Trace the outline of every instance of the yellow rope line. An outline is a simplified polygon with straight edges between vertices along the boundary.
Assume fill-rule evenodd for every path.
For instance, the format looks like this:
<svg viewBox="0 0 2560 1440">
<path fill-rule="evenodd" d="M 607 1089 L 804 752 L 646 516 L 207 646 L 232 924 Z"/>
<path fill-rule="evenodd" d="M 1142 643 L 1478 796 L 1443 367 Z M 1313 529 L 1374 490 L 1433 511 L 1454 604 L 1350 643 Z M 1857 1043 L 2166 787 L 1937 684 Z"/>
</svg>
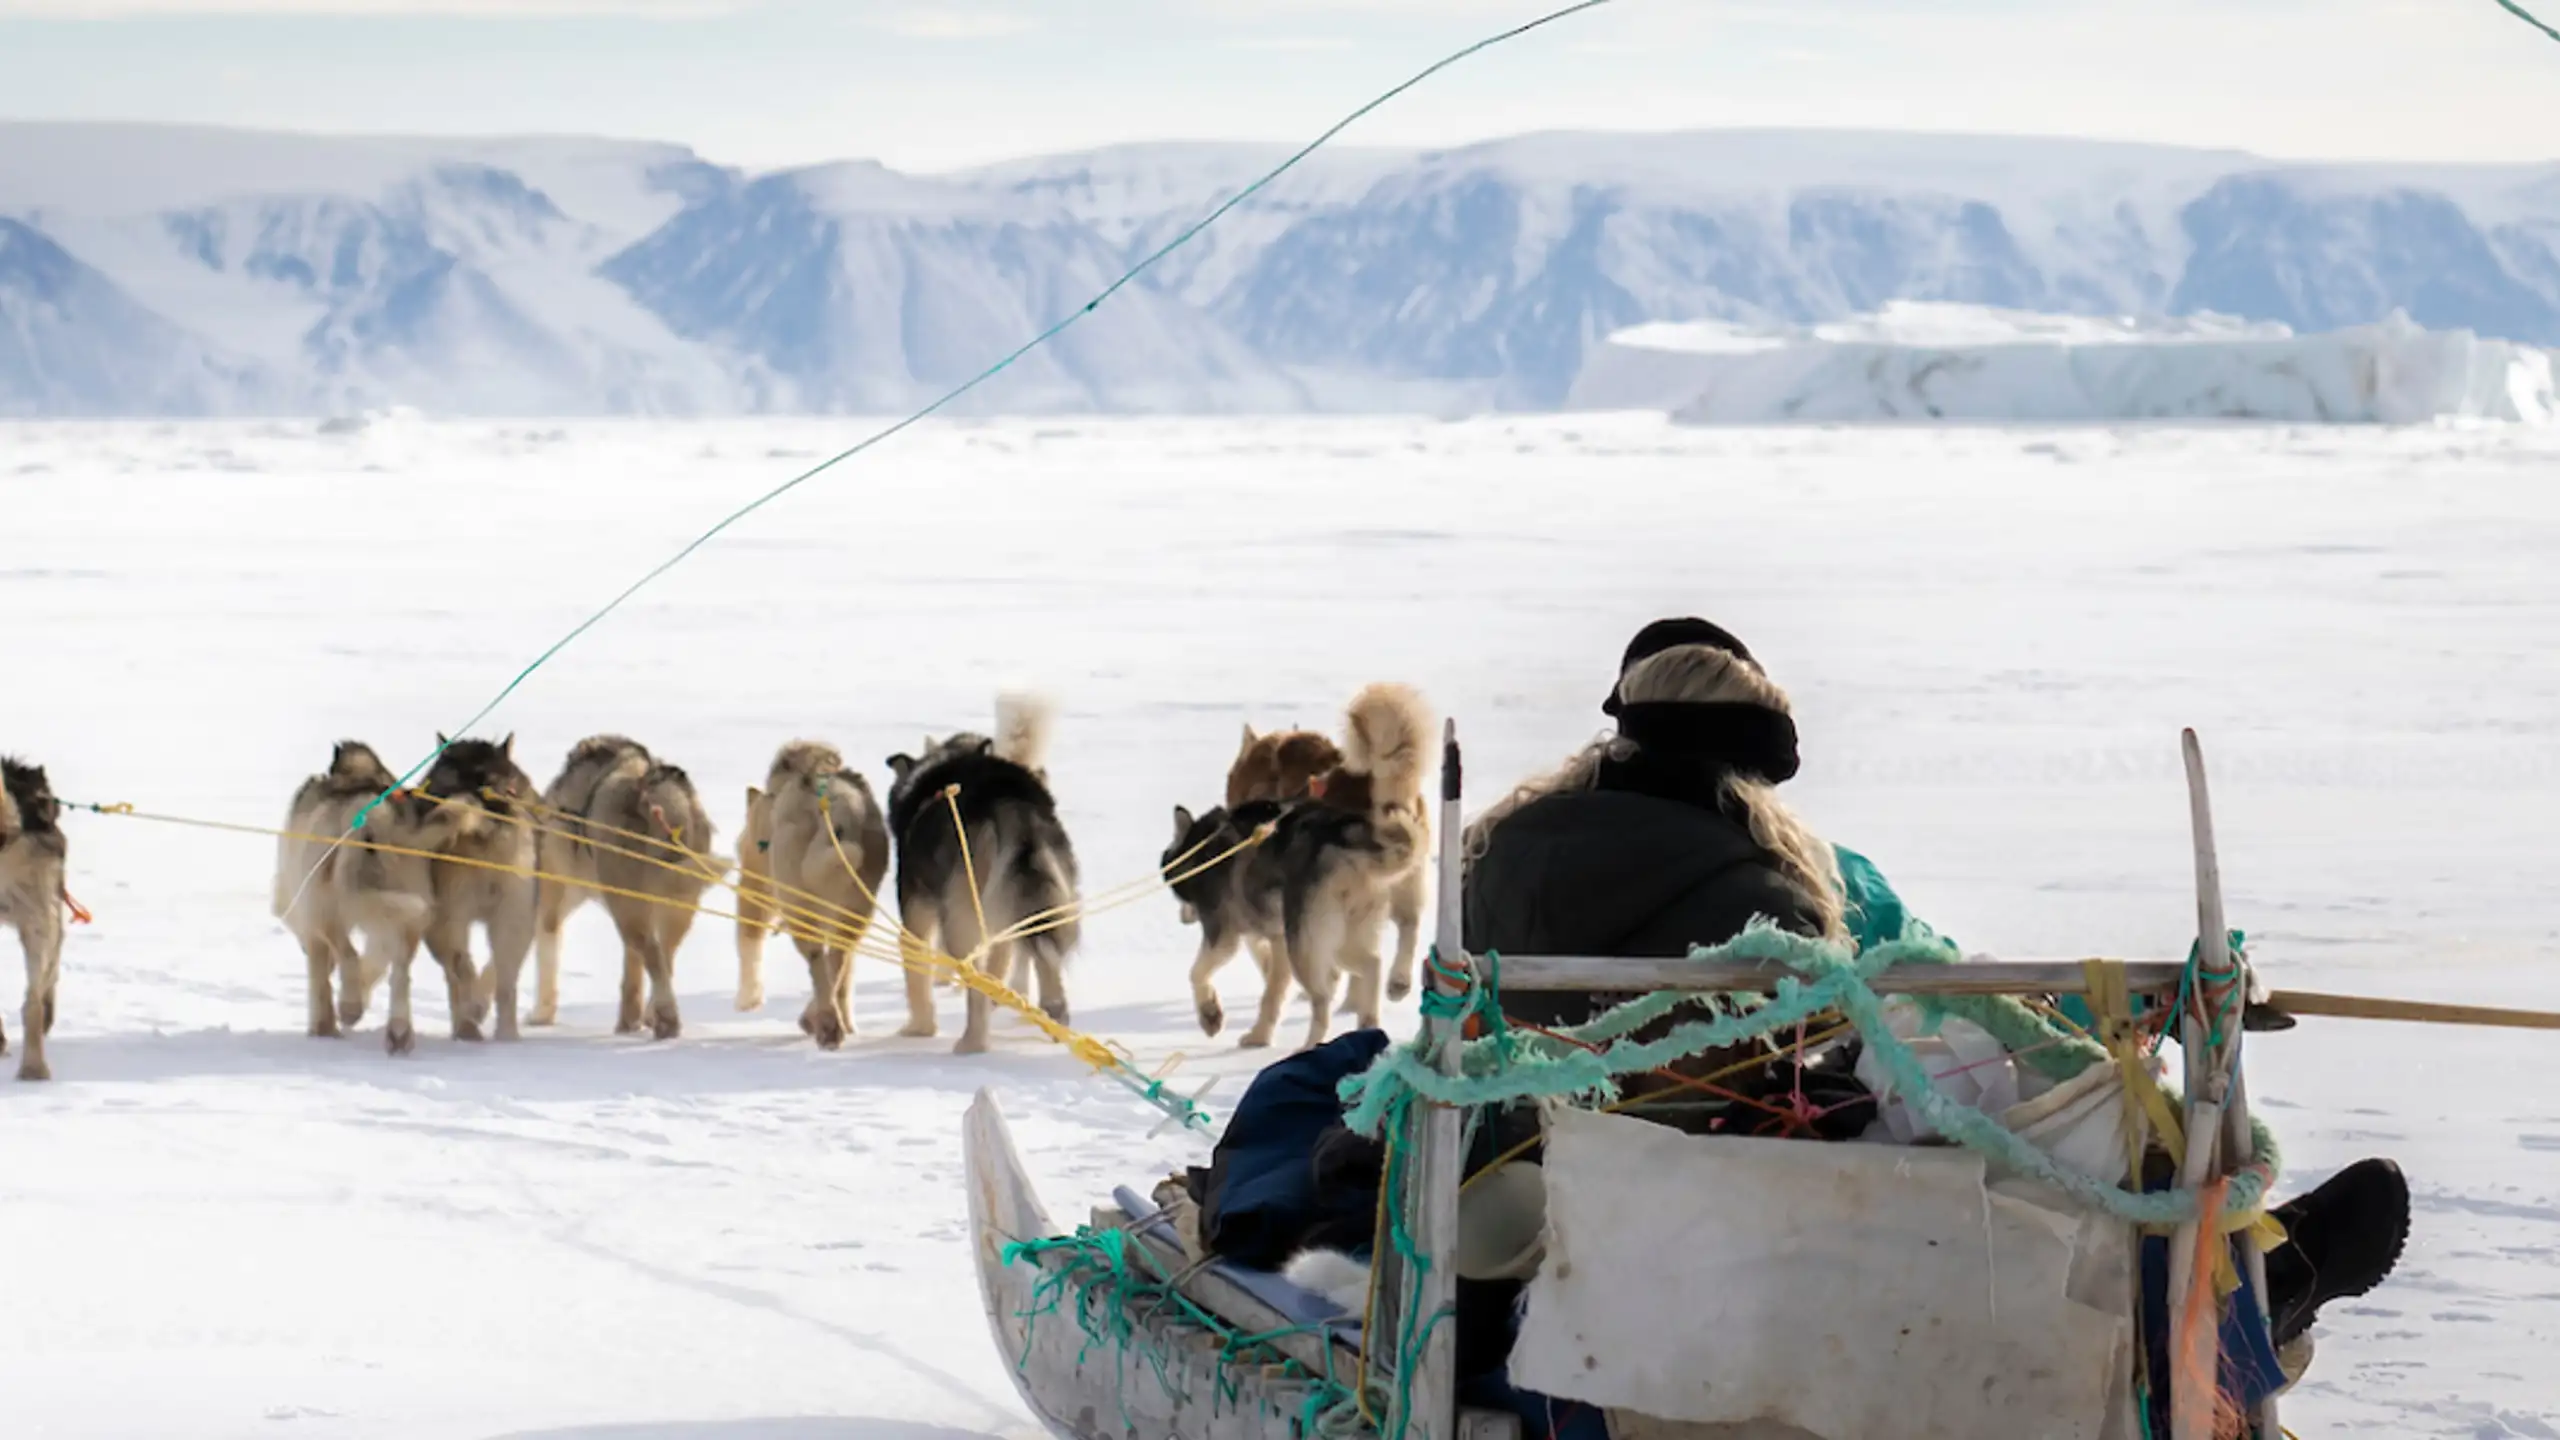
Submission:
<svg viewBox="0 0 2560 1440">
<path fill-rule="evenodd" d="M 1263 842 L 1275 828 L 1267 823 L 1216 857 L 1176 876 L 1162 873 L 1182 863 L 1210 843 L 1204 839 L 1161 870 L 1155 878 L 1133 881 L 1115 888 L 1118 897 L 1065 904 L 1026 918 L 1003 932 L 997 939 L 1009 941 L 1044 933 L 1087 918 L 1141 902 L 1227 862 L 1236 855 Z"/>
<path fill-rule="evenodd" d="M 865 941 L 873 947 L 864 952 L 879 958 L 889 958 L 904 969 L 913 970 L 917 967 L 909 952 L 910 943 L 916 953 L 937 961 L 943 957 L 904 924 L 902 914 L 892 914 L 891 921 L 898 929 L 898 940 L 889 942 Z M 835 854 L 848 877 L 868 896 L 872 893 L 863 883 L 831 821 L 824 826 Z M 937 964 L 926 969 L 929 975 L 941 972 L 942 967 Z M 876 895 L 873 899 L 875 916 L 882 911 Z M 882 957 L 880 947 L 885 944 L 892 953 Z"/>
<path fill-rule="evenodd" d="M 540 880 L 670 908 L 690 910 L 720 918 L 738 918 L 728 913 L 703 905 L 565 876 L 528 866 L 371 841 L 343 840 L 324 835 L 228 822 L 211 821 L 150 813 L 127 806 L 99 811 L 150 822 L 204 830 L 285 839 L 415 858 Z"/>
<path fill-rule="evenodd" d="M 746 901 L 746 888 L 714 870 L 706 858 L 679 843 L 672 846 L 653 837 L 602 822 L 575 821 L 664 848 L 673 848 L 697 863 L 690 867 L 577 833 L 568 828 L 509 815 L 492 817 L 578 844 L 732 890 Z M 868 927 L 867 917 L 812 895 L 825 908 L 825 912 L 759 895 L 754 902 L 774 912 L 778 920 L 758 922 L 744 916 L 697 907 L 698 913 L 774 928 L 788 925 L 795 933 L 823 941 L 859 934 Z M 568 813 L 548 804 L 533 804 L 516 797 L 507 797 L 552 815 L 564 817 Z M 604 887 L 562 880 L 579 888 L 600 889 Z M 418 791 L 429 800 L 437 798 L 427 792 Z"/>
<path fill-rule="evenodd" d="M 755 895 L 754 902 L 774 912 L 776 921 L 754 922 L 736 916 L 742 923 L 765 923 L 768 929 L 787 928 L 791 920 L 816 928 L 808 937 L 822 940 L 865 932 L 877 918 L 879 902 L 847 861 L 848 873 L 875 909 L 871 916 L 771 877 L 754 877 L 753 884 L 771 886 L 776 895 Z M 674 845 L 646 834 L 601 822 L 571 817 L 573 821 L 665 849 L 673 849 L 698 862 L 698 870 L 585 836 L 564 827 L 501 817 L 537 830 L 676 873 L 703 878 L 748 898 L 748 877 L 742 864 L 735 866 L 741 880 L 732 883 L 725 874 L 715 874 L 706 857 L 680 844 Z M 560 817 L 569 813 L 547 804 L 513 799 L 532 808 Z M 789 903 L 780 897 L 785 894 L 805 898 L 810 905 Z"/>
<path fill-rule="evenodd" d="M 903 968 L 944 975 L 1022 1017 L 1071 1054 L 1099 1072 L 1125 1068 L 1135 1073 L 1134 1057 L 1124 1047 L 1072 1029 L 1051 1018 L 1032 1001 L 988 973 L 980 962 L 989 949 L 989 941 L 983 938 L 970 957 L 962 959 L 917 942 L 917 951 L 926 958 L 921 966 L 902 951 L 894 958 Z M 951 809 L 974 901 L 976 890 L 974 863 L 956 807 L 956 784 L 944 792 Z M 827 828 L 841 862 L 850 874 L 853 866 L 831 824 Z"/>
<path fill-rule="evenodd" d="M 673 842 L 588 817 L 571 814 L 538 798 L 503 797 L 530 810 L 565 819 L 569 825 L 537 825 L 538 829 L 572 841 L 684 873 L 696 874 L 714 884 L 729 885 L 725 872 L 715 872 L 710 857 L 683 844 L 680 833 L 675 834 Z M 645 856 L 624 847 L 605 844 L 584 831 L 598 831 L 637 841 L 659 849 L 673 850 L 695 864 L 690 868 L 678 867 L 660 858 Z M 483 791 L 484 798 L 492 792 Z"/>
<path fill-rule="evenodd" d="M 905 968 L 950 973 L 956 981 L 1019 1013 L 1047 1036 L 1088 1065 L 1103 1070 L 1134 1065 L 1126 1048 L 1071 1029 L 1051 1019 L 1030 1000 L 988 976 L 979 967 L 938 951 L 928 950 L 922 967 L 902 954 L 885 955 Z M 708 906 L 580 880 L 529 867 L 409 847 L 350 840 L 344 847 L 400 855 L 554 882 L 670 908 L 685 909 L 719 918 L 737 919 L 736 914 Z M 155 814 L 122 805 L 99 808 L 98 812 L 188 828 L 330 844 L 333 837 L 266 827 Z"/>
<path fill-rule="evenodd" d="M 988 929 L 979 885 L 963 820 L 957 805 L 959 785 L 955 783 L 945 787 L 942 794 L 954 825 L 955 836 L 961 852 L 980 941 L 969 960 L 973 964 L 981 961 L 995 942 Z"/>
</svg>

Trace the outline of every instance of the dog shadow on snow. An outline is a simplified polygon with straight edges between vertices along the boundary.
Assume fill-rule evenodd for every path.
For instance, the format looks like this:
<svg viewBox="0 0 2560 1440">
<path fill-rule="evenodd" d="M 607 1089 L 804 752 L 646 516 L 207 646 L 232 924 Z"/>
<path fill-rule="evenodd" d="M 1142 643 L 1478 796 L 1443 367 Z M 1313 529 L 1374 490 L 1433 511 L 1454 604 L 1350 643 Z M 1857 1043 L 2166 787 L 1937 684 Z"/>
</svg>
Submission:
<svg viewBox="0 0 2560 1440">
<path fill-rule="evenodd" d="M 612 1033 L 613 1002 L 564 1000 L 558 1025 L 527 1029 L 518 1043 L 455 1041 L 443 1012 L 440 980 L 419 986 L 417 1050 L 399 1058 L 385 1054 L 380 1003 L 357 1029 L 335 1040 L 309 1037 L 298 1029 L 135 1032 L 58 1037 L 60 1083 L 142 1083 L 199 1078 L 326 1078 L 378 1084 L 430 1078 L 443 1086 L 483 1087 L 510 1100 L 575 1102 L 654 1092 L 699 1096 L 848 1086 L 968 1096 L 984 1085 L 1034 1085 L 1082 1075 L 1084 1068 L 1019 1017 L 997 1016 L 990 1053 L 962 1057 L 950 1053 L 962 1019 L 960 999 L 953 991 L 940 994 L 943 1031 L 935 1038 L 903 1038 L 894 1033 L 906 1017 L 902 992 L 885 982 L 856 999 L 860 1032 L 836 1052 L 823 1051 L 795 1028 L 806 990 L 775 986 L 760 1011 L 740 1015 L 726 991 L 682 995 L 686 1033 L 668 1042 Z M 1167 1031 L 1188 1018 L 1187 1004 L 1104 1005 L 1073 1017 L 1077 1028 L 1102 1037 Z M 1176 1045 L 1195 1063 L 1235 1054 L 1232 1040 L 1211 1040 L 1195 1034 Z M 1275 1052 L 1241 1052 L 1255 1069 Z"/>
<path fill-rule="evenodd" d="M 1014 1440 L 1014 1436 L 1044 1433 L 1028 1425 L 1012 1435 L 911 1422 L 855 1417 L 762 1417 L 744 1419 L 623 1423 L 507 1432 L 489 1440 Z"/>
</svg>

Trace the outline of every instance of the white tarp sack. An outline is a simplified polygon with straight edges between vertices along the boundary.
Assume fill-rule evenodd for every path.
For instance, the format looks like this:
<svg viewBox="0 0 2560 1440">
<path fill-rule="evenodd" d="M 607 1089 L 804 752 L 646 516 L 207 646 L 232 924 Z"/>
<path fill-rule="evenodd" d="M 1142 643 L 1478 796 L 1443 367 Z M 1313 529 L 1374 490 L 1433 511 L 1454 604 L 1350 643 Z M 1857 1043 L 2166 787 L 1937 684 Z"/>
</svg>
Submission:
<svg viewBox="0 0 2560 1440">
<path fill-rule="evenodd" d="M 1995 1436 L 2098 1440 L 2124 1433 L 2131 1358 L 2131 1239 L 2127 1226 L 2039 1202 L 2032 1186 L 1987 1183 L 1984 1162 L 1964 1150 L 1687 1135 L 1623 1117 L 1568 1110 L 1553 1115 L 1545 1157 L 1547 1249 L 1511 1360 L 1511 1379 L 1528 1389 L 1665 1421 L 1831 1440 L 1974 1440 Z"/>
</svg>

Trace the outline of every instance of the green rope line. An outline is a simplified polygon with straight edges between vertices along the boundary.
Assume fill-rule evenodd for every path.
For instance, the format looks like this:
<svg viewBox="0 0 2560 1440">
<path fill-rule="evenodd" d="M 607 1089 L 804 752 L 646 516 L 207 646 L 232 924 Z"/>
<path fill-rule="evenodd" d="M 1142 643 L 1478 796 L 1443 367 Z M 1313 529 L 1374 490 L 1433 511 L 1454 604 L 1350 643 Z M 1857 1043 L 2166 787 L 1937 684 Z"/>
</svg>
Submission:
<svg viewBox="0 0 2560 1440">
<path fill-rule="evenodd" d="M 1437 61 L 1354 110 L 1141 259 L 1082 306 L 918 410 L 814 465 L 738 508 L 635 581 L 543 651 L 451 735 L 465 736 L 562 650 L 621 607 L 626 601 L 739 521 L 810 480 L 935 415 L 1057 337 L 1161 262 L 1370 114 L 1443 71 L 1479 53 L 1615 0 L 1581 0 L 1478 41 Z M 451 741 L 446 741 L 403 774 L 356 815 L 350 833 L 362 827 L 373 810 L 440 757 Z"/>
<path fill-rule="evenodd" d="M 2560 30 L 2534 16 L 2515 0 L 2495 0 L 2500 7 L 2553 40 L 2560 41 Z"/>
<path fill-rule="evenodd" d="M 1140 1307 L 1166 1312 L 1218 1339 L 1212 1407 L 1241 1398 L 1235 1379 L 1240 1359 L 1276 1366 L 1309 1390 L 1298 1419 L 1304 1435 L 1340 1433 L 1342 1414 L 1357 1415 L 1357 1398 L 1334 1374 L 1329 1334 L 1344 1322 L 1320 1322 L 1245 1333 L 1188 1297 L 1174 1280 L 1141 1273 L 1129 1256 L 1126 1230 L 1081 1226 L 1074 1234 L 1008 1243 L 1000 1252 L 1001 1264 L 1031 1264 L 1045 1272 L 1032 1293 L 1033 1308 L 1019 1314 L 1034 1325 L 1073 1299 L 1078 1327 L 1087 1339 L 1077 1359 L 1081 1366 L 1098 1345 L 1108 1344 L 1124 1352 L 1136 1347 L 1169 1400 L 1186 1398 L 1167 1371 L 1163 1350 L 1140 1336 Z M 1328 1336 L 1322 1375 L 1273 1348 L 1275 1341 L 1302 1333 Z M 1017 1370 L 1028 1367 L 1028 1332 L 1025 1351 L 1017 1360 Z M 1127 1428 L 1135 1430 L 1123 1397 L 1120 1402 Z M 1049 1257 L 1062 1257 L 1063 1264 L 1044 1264 Z"/>
</svg>

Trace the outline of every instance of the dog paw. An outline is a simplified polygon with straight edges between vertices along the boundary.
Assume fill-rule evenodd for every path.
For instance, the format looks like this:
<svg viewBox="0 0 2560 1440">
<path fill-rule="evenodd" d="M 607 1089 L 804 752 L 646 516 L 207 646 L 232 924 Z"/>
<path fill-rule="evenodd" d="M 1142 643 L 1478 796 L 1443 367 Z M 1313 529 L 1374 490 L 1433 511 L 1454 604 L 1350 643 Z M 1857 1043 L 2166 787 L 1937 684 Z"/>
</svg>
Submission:
<svg viewBox="0 0 2560 1440">
<path fill-rule="evenodd" d="M 735 1009 L 742 1013 L 752 1012 L 760 1009 L 764 1005 L 765 996 L 761 987 L 749 988 L 743 987 L 737 992 L 734 1002 Z"/>
<path fill-rule="evenodd" d="M 1413 981 L 1410 976 L 1391 976 L 1385 988 L 1386 997 L 1392 1001 L 1402 1001 L 1410 995 L 1413 989 Z"/>
<path fill-rule="evenodd" d="M 308 1034 L 311 1038 L 336 1039 L 341 1037 L 342 1031 L 335 1015 L 329 1014 L 314 1018 L 309 1024 Z"/>
<path fill-rule="evenodd" d="M 818 1046 L 823 1049 L 832 1050 L 841 1048 L 849 1033 L 849 1028 L 841 1019 L 832 1013 L 823 1012 L 814 1017 L 804 1017 L 805 1026 Z"/>
<path fill-rule="evenodd" d="M 477 1017 L 456 1018 L 453 1025 L 453 1038 L 458 1041 L 478 1043 L 485 1039 Z"/>
<path fill-rule="evenodd" d="M 931 1021 L 911 1021 L 896 1032 L 899 1036 L 909 1038 L 934 1038 L 938 1033 L 938 1024 Z"/>
<path fill-rule="evenodd" d="M 341 999 L 336 1008 L 335 1017 L 339 1026 L 346 1029 L 353 1029 L 363 1020 L 367 1008 L 361 999 L 351 1002 Z"/>
<path fill-rule="evenodd" d="M 642 1027 L 641 1018 L 635 1013 L 618 1016 L 613 1033 L 625 1035 L 638 1033 Z"/>
<path fill-rule="evenodd" d="M 1239 1040 L 1239 1049 L 1255 1049 L 1268 1048 L 1272 1043 L 1272 1037 L 1269 1032 L 1257 1031 L 1248 1033 Z"/>
<path fill-rule="evenodd" d="M 495 1026 L 494 1037 L 498 1043 L 520 1043 L 523 1037 L 516 1022 L 503 1018 Z"/>
<path fill-rule="evenodd" d="M 549 1005 L 538 1004 L 526 1018 L 525 1023 L 535 1027 L 547 1027 L 556 1024 L 558 1006 L 554 1003 Z"/>
<path fill-rule="evenodd" d="M 21 1081 L 49 1081 L 52 1077 L 49 1067 L 44 1061 L 30 1057 L 23 1057 L 17 1073 L 17 1078 Z"/>
<path fill-rule="evenodd" d="M 387 1053 L 396 1056 L 409 1054 L 414 1050 L 416 1041 L 414 1029 L 409 1022 L 394 1020 L 387 1025 L 384 1033 Z"/>
<path fill-rule="evenodd" d="M 676 1038 L 681 1034 L 681 1020 L 676 1012 L 669 1010 L 660 1013 L 652 1017 L 650 1026 L 653 1037 L 659 1040 L 666 1040 Z"/>
<path fill-rule="evenodd" d="M 1053 1001 L 1041 1001 L 1039 1009 L 1053 1021 L 1061 1025 L 1067 1024 L 1069 1020 L 1069 1007 L 1066 999 L 1060 998 Z"/>
<path fill-rule="evenodd" d="M 954 1055 L 973 1055 L 986 1053 L 989 1048 L 989 1041 L 984 1035 L 974 1036 L 964 1034 L 953 1048 Z"/>
<path fill-rule="evenodd" d="M 1204 1035 L 1214 1037 L 1221 1033 L 1224 1018 L 1222 1005 L 1214 996 L 1200 1001 L 1197 1007 L 1197 1018 Z"/>
</svg>

